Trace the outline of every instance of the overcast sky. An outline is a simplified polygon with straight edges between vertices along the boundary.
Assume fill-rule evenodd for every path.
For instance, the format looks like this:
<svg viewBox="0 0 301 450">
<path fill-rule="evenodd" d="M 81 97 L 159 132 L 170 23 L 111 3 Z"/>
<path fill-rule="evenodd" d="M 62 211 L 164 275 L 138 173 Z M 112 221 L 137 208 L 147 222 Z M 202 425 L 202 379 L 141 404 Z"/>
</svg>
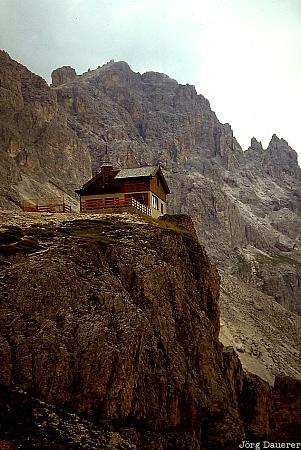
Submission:
<svg viewBox="0 0 301 450">
<path fill-rule="evenodd" d="M 49 81 L 51 70 L 62 65 L 71 65 L 79 73 L 95 68 L 111 59 L 128 61 L 133 70 L 143 73 L 148 70 L 164 72 L 184 84 L 189 83 L 195 85 L 198 92 L 208 98 L 220 121 L 230 123 L 237 138 L 244 150 L 248 147 L 253 135 L 267 146 L 273 132 L 285 139 L 301 155 L 300 109 L 301 101 L 301 0 L 0 0 L 0 48 L 5 49 L 12 57 Z"/>
</svg>

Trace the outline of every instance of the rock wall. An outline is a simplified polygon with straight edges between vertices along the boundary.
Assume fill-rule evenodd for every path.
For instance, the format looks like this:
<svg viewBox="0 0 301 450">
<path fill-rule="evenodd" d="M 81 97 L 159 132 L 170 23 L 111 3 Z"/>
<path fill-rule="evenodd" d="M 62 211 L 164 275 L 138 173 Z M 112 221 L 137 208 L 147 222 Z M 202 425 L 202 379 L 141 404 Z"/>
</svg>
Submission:
<svg viewBox="0 0 301 450">
<path fill-rule="evenodd" d="M 291 252 L 292 263 L 278 265 L 275 271 L 280 283 L 280 292 L 276 291 L 270 276 L 270 267 L 261 271 L 258 277 L 249 272 L 246 276 L 253 286 L 272 295 L 284 306 L 299 314 L 301 306 L 301 298 L 298 290 L 291 291 L 282 275 L 289 273 L 297 286 L 300 275 L 300 201 L 301 195 L 299 179 L 301 175 L 296 153 L 285 141 L 274 134 L 267 149 L 263 149 L 261 144 L 253 137 L 250 149 L 244 153 L 235 138 L 229 124 L 221 124 L 205 98 L 197 93 L 193 86 L 180 84 L 163 74 L 152 72 L 141 74 L 133 72 L 125 62 L 110 63 L 76 77 L 69 82 L 55 88 L 59 104 L 67 111 L 73 129 L 77 130 L 79 138 L 91 151 L 93 171 L 97 171 L 104 156 L 107 141 L 109 150 L 109 156 L 116 165 L 133 167 L 138 165 L 161 164 L 164 170 L 172 191 L 168 204 L 170 213 L 187 213 L 193 217 L 199 238 L 207 247 L 210 255 L 222 270 L 240 277 L 240 273 L 234 270 L 237 260 L 235 249 L 240 248 L 248 259 L 250 246 L 273 255 L 274 252 Z"/>
<path fill-rule="evenodd" d="M 20 206 L 22 199 L 43 196 L 74 195 L 74 189 L 79 187 L 99 168 L 108 144 L 109 156 L 114 164 L 127 167 L 161 164 L 171 188 L 168 205 L 170 213 L 188 213 L 195 221 L 198 236 L 221 271 L 241 277 L 240 271 L 235 269 L 238 263 L 237 248 L 247 261 L 253 257 L 253 248 L 266 252 L 273 257 L 275 252 L 289 254 L 289 259 L 278 261 L 272 276 L 269 264 L 255 275 L 251 270 L 242 278 L 272 296 L 285 307 L 299 314 L 301 310 L 300 292 L 297 286 L 300 278 L 300 239 L 301 213 L 300 169 L 298 165 L 296 152 L 285 141 L 274 135 L 266 150 L 254 137 L 249 149 L 244 153 L 236 140 L 229 124 L 221 124 L 205 98 L 197 93 L 193 86 L 180 84 L 163 74 L 152 72 L 141 74 L 133 72 L 126 62 L 111 62 L 78 76 L 70 65 L 54 70 L 52 89 L 44 81 L 10 58 L 5 52 L 1 52 L 0 152 L 1 156 L 0 177 L 1 181 L 0 206 L 10 208 Z M 273 282 L 274 275 L 279 280 L 277 291 Z M 78 206 L 76 199 L 69 197 L 74 207 Z"/>
<path fill-rule="evenodd" d="M 40 77 L 31 73 L 28 69 L 12 60 L 7 53 L 0 51 L 0 150 L 1 157 L 0 172 L 1 185 L 0 190 L 0 207 L 11 208 L 20 207 L 21 201 L 28 198 L 60 196 L 64 195 L 74 197 L 74 190 L 78 184 L 84 182 L 89 176 L 91 172 L 90 156 L 85 147 L 79 140 L 76 134 L 68 124 L 68 119 L 66 113 L 58 104 L 55 93 L 48 87 L 46 82 Z"/>
<path fill-rule="evenodd" d="M 273 394 L 273 409 L 271 419 L 272 430 L 271 437 L 274 441 L 300 442 L 301 438 L 300 422 L 301 404 L 301 384 L 300 380 L 293 380 L 288 377 L 278 377 L 275 382 L 275 386 Z"/>
<path fill-rule="evenodd" d="M 52 86 L 58 86 L 72 80 L 76 77 L 76 73 L 75 69 L 74 69 L 69 66 L 64 66 L 62 67 L 57 69 L 52 72 Z"/>
<path fill-rule="evenodd" d="M 74 189 L 81 186 L 100 165 L 108 142 L 109 156 L 117 166 L 132 166 L 161 163 L 172 191 L 169 200 L 169 213 L 189 213 L 193 218 L 198 236 L 223 276 L 223 290 L 227 289 L 227 298 L 222 294 L 222 315 L 233 335 L 239 338 L 238 348 L 247 348 L 246 353 L 236 350 L 244 366 L 271 382 L 277 374 L 285 374 L 298 377 L 301 369 L 296 362 L 300 345 L 297 319 L 284 311 L 280 314 L 281 306 L 297 314 L 301 314 L 301 264 L 300 241 L 301 213 L 300 169 L 297 163 L 297 155 L 284 140 L 274 135 L 267 150 L 253 137 L 249 150 L 243 152 L 234 137 L 230 125 L 219 122 L 208 101 L 191 86 L 179 84 L 165 75 L 153 72 L 142 74 L 134 73 L 126 63 L 111 61 L 103 66 L 78 76 L 70 66 L 57 69 L 53 75 L 53 87 L 48 87 L 45 81 L 14 61 L 4 52 L 0 52 L 0 155 L 0 207 L 19 209 L 22 199 L 65 195 L 75 208 L 79 202 L 73 197 Z M 247 298 L 253 320 L 252 329 L 257 331 L 250 344 L 250 327 L 243 328 L 237 323 Z M 277 316 L 284 318 L 279 326 L 276 316 L 273 324 L 268 312 L 274 310 L 270 303 L 271 298 L 277 301 Z M 268 318 L 268 333 L 257 326 Z M 274 340 L 271 330 L 280 330 L 283 336 Z M 2 342 L 3 356 L 10 358 L 6 343 Z M 265 338 L 263 343 L 256 340 L 262 332 Z M 2 375 L 4 380 L 8 378 L 7 365 Z M 255 289 L 249 299 L 249 285 Z M 257 349 L 263 349 L 261 356 L 257 358 Z M 237 285 L 229 291 L 228 283 Z M 272 347 L 274 356 L 270 357 Z"/>
<path fill-rule="evenodd" d="M 61 418 L 65 411 L 82 414 L 99 429 L 99 436 L 87 434 L 95 446 L 102 439 L 103 448 L 111 448 L 112 441 L 104 438 L 104 429 L 118 434 L 118 439 L 130 448 L 153 450 L 174 449 L 184 450 L 209 449 L 235 449 L 244 436 L 263 439 L 284 429 L 291 430 L 287 436 L 293 439 L 299 412 L 297 406 L 291 422 L 284 392 L 289 390 L 280 379 L 273 394 L 268 384 L 255 376 L 246 376 L 233 350 L 224 350 L 219 342 L 219 275 L 210 262 L 203 248 L 187 228 L 189 218 L 181 217 L 163 223 L 126 215 L 71 216 L 70 221 L 55 222 L 51 215 L 44 224 L 39 217 L 34 225 L 24 227 L 7 225 L 1 230 L 0 317 L 1 346 L 0 383 L 10 389 L 10 398 L 5 390 L 0 391 L 0 413 L 15 403 L 17 392 L 29 392 L 33 399 L 24 398 L 36 424 L 44 423 L 43 427 L 57 433 L 60 420 L 67 429 L 70 417 Z M 59 407 L 61 412 L 52 410 L 50 415 L 34 405 L 37 397 L 47 404 L 45 408 Z M 14 441 L 13 437 L 0 427 L 0 439 Z M 24 430 L 17 443 L 23 446 L 27 435 Z M 28 428 L 27 434 L 32 440 L 37 430 Z M 81 433 L 88 433 L 86 425 L 79 428 L 77 442 Z M 16 409 L 10 420 L 20 420 Z"/>
</svg>

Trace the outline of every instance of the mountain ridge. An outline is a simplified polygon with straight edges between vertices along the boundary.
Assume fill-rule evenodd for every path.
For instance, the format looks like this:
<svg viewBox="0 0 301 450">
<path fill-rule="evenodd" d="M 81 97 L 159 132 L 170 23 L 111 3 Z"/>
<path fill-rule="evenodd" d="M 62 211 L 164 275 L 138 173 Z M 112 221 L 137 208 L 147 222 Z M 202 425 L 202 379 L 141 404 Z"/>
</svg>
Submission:
<svg viewBox="0 0 301 450">
<path fill-rule="evenodd" d="M 117 70 L 125 70 L 141 77 L 144 81 L 148 79 L 154 81 L 158 80 L 162 81 L 164 80 L 176 85 L 190 88 L 191 90 L 195 91 L 196 95 L 201 98 L 203 102 L 207 104 L 211 110 L 211 106 L 209 100 L 200 93 L 197 93 L 195 86 L 188 83 L 184 84 L 177 82 L 177 80 L 162 72 L 154 71 L 137 72 L 133 71 L 127 62 L 122 60 L 119 61 L 111 60 L 95 69 L 89 69 L 81 74 L 77 74 L 74 68 L 70 66 L 63 66 L 53 70 L 51 76 L 52 80 L 51 87 L 58 87 L 58 86 L 74 79 L 87 76 L 92 77 L 98 73 L 112 67 L 117 68 Z M 252 148 L 252 140 L 254 140 L 260 145 L 262 150 L 267 150 L 275 138 L 282 141 L 288 145 L 288 143 L 283 137 L 278 137 L 276 133 L 273 133 L 266 149 L 263 148 L 261 141 L 258 141 L 254 135 L 251 139 L 251 144 L 249 148 Z M 64 72 L 66 71 L 66 73 L 70 72 L 70 76 L 64 79 Z M 226 122 L 220 124 L 231 127 L 230 123 Z M 60 81 L 60 75 L 63 75 L 62 81 Z M 293 153 L 295 152 L 290 146 Z M 242 150 L 244 152 L 249 149 Z M 213 114 L 216 114 L 212 109 Z"/>
</svg>

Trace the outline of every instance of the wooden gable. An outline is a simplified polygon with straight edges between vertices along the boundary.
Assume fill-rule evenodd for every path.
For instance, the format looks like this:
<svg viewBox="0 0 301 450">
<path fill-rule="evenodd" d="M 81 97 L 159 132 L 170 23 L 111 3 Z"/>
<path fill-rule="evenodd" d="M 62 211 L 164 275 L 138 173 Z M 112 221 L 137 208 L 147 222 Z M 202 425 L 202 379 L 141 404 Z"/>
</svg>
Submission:
<svg viewBox="0 0 301 450">
<path fill-rule="evenodd" d="M 100 172 L 84 184 L 82 188 L 76 191 L 80 195 L 106 194 L 138 192 L 151 191 L 163 200 L 166 201 L 166 194 L 170 193 L 168 186 L 160 167 L 141 167 L 134 169 L 114 169 L 109 164 L 101 168 Z"/>
<path fill-rule="evenodd" d="M 115 175 L 120 171 L 115 169 L 111 166 L 105 166 L 101 168 L 100 172 L 83 185 L 81 189 L 75 191 L 80 195 L 86 195 L 98 193 L 111 193 L 118 192 L 118 187 L 114 181 Z"/>
</svg>

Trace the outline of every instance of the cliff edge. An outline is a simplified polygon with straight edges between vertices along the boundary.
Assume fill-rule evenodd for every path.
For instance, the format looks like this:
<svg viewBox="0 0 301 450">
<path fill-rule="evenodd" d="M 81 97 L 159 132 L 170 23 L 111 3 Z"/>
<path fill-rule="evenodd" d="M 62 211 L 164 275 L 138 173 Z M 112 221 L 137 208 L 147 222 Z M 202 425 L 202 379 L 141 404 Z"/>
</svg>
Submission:
<svg viewBox="0 0 301 450">
<path fill-rule="evenodd" d="M 277 379 L 277 396 L 268 384 L 255 375 L 246 375 L 232 348 L 223 349 L 219 341 L 219 275 L 211 264 L 203 247 L 199 244 L 187 219 L 158 221 L 129 215 L 47 216 L 2 214 L 0 257 L 1 309 L 0 411 L 1 419 L 0 438 L 14 448 L 27 448 L 35 442 L 41 449 L 42 442 L 62 448 L 87 448 L 167 450 L 234 449 L 244 437 L 263 439 L 276 434 L 280 440 L 282 427 L 293 430 L 287 439 L 297 439 L 299 416 L 298 408 L 290 419 L 287 412 L 285 388 L 289 383 Z M 300 404 L 297 389 L 294 394 L 296 407 Z M 26 417 L 32 417 L 30 424 L 24 425 Z M 273 414 L 277 399 L 277 416 Z M 24 411 L 18 407 L 24 403 Z"/>
</svg>

